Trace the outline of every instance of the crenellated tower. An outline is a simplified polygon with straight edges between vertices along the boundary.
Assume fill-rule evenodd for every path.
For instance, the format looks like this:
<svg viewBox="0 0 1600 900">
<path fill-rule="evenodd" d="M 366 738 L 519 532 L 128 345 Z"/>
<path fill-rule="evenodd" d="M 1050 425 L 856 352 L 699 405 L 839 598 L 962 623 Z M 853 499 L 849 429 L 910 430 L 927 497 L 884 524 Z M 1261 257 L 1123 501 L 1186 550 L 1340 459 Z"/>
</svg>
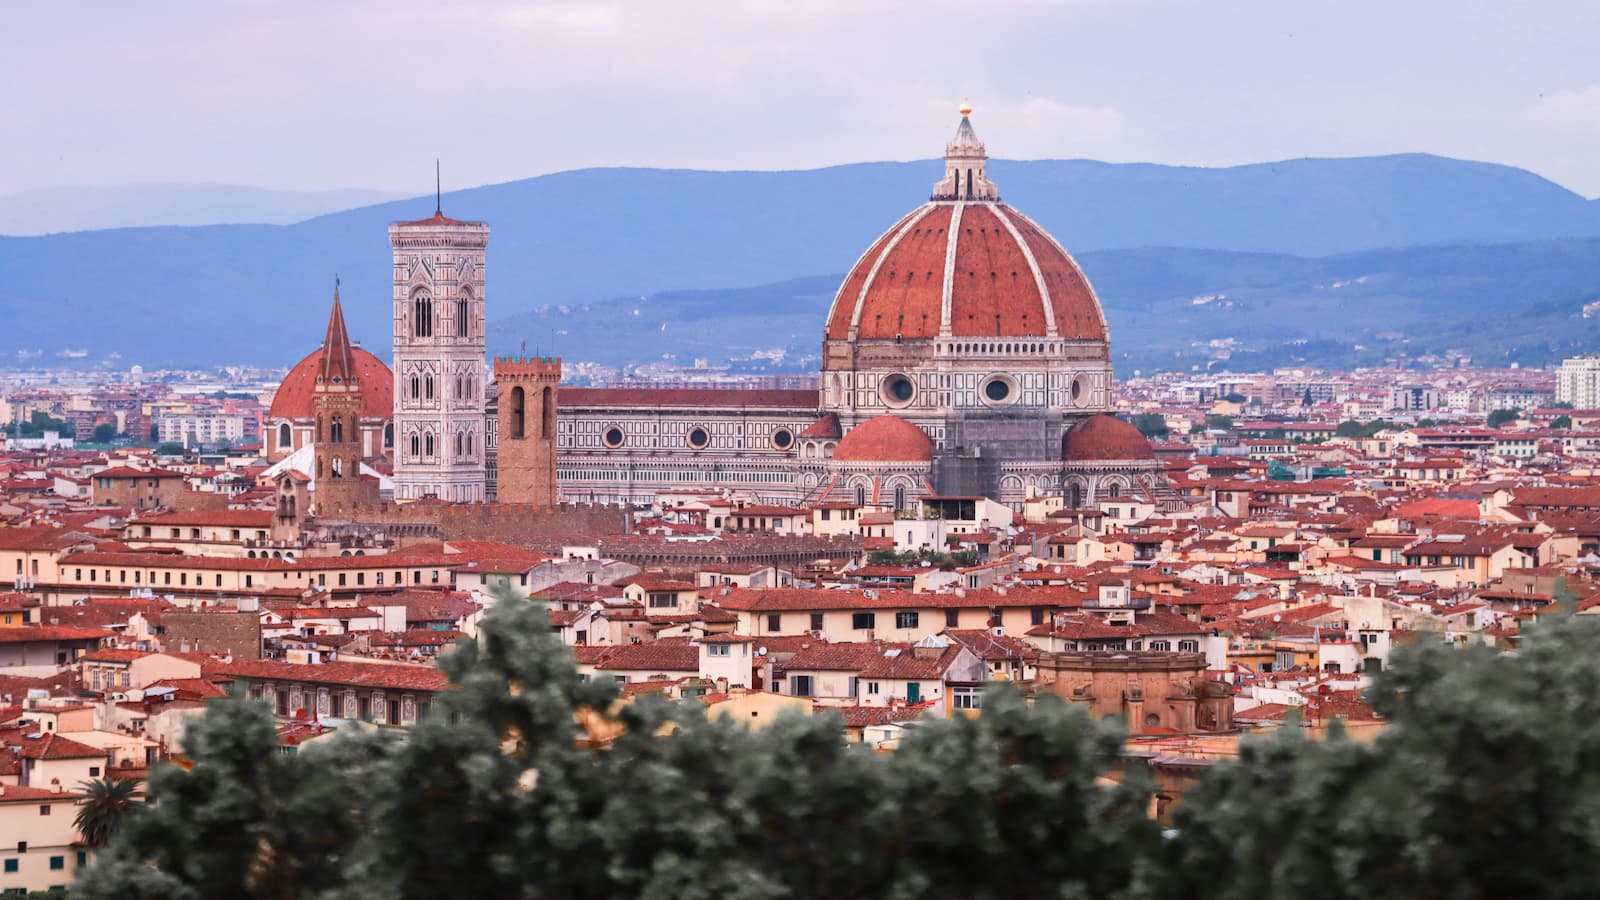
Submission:
<svg viewBox="0 0 1600 900">
<path fill-rule="evenodd" d="M 553 505 L 557 500 L 556 455 L 558 393 L 562 361 L 558 358 L 507 358 L 495 359 L 494 376 L 498 391 L 496 501 L 503 503 L 528 503 L 544 506 Z"/>
<path fill-rule="evenodd" d="M 314 463 L 314 490 L 311 513 L 320 516 L 348 514 L 364 497 L 360 471 L 361 449 L 360 419 L 362 403 L 361 387 L 336 285 L 332 307 L 313 393 L 314 429 L 313 445 Z"/>
<path fill-rule="evenodd" d="M 488 224 L 447 218 L 437 206 L 435 214 L 427 219 L 391 224 L 389 232 L 393 254 L 395 443 L 393 484 L 395 500 L 416 500 L 431 495 L 448 502 L 482 502 L 486 492 L 484 388 L 485 338 L 485 253 L 490 231 Z"/>
</svg>

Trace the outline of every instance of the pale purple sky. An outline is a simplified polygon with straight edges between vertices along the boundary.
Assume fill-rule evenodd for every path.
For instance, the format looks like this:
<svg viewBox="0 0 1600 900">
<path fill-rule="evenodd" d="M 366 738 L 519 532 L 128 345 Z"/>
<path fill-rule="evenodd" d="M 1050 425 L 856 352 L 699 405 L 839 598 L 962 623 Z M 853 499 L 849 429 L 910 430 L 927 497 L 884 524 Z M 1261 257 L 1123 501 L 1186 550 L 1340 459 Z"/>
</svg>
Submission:
<svg viewBox="0 0 1600 900">
<path fill-rule="evenodd" d="M 0 193 L 38 187 L 139 182 L 214 182 L 299 190 L 356 187 L 421 193 L 430 189 L 434 156 L 444 158 L 446 187 L 464 187 L 596 164 L 773 169 L 935 156 L 950 133 L 961 97 L 971 96 L 975 123 L 996 156 L 1222 165 L 1303 156 L 1346 156 L 1418 151 L 1522 166 L 1591 197 L 1600 189 L 1600 3 L 1486 0 L 1240 0 L 915 0 L 809 0 L 463 3 L 402 0 L 21 3 L 7 11 L 7 75 L 1 82 Z"/>
</svg>

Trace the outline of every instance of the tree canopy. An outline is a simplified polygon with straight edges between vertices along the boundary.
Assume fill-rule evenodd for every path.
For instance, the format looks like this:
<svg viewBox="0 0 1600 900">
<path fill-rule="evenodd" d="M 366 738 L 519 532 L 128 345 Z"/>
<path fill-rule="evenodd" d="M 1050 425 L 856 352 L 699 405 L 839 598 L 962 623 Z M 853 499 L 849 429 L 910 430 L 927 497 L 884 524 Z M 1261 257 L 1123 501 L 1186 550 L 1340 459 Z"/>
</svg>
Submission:
<svg viewBox="0 0 1600 900">
<path fill-rule="evenodd" d="M 1143 413 L 1133 416 L 1129 422 L 1147 438 L 1165 438 L 1170 432 L 1165 417 L 1157 413 Z"/>
<path fill-rule="evenodd" d="M 1487 426 L 1491 428 L 1498 428 L 1508 423 L 1518 420 L 1521 416 L 1521 410 L 1517 409 L 1498 409 L 1490 412 L 1487 417 Z"/>
<path fill-rule="evenodd" d="M 1179 804 L 1168 831 L 1146 815 L 1152 788 L 1136 756 L 1121 758 L 1121 722 L 1098 720 L 1048 694 L 1030 704 L 1012 685 L 995 685 L 984 694 L 982 716 L 924 721 L 891 754 L 875 755 L 844 744 L 836 715 L 784 716 L 757 732 L 725 717 L 710 723 L 693 700 L 675 704 L 648 696 L 614 709 L 625 729 L 606 750 L 588 746 L 580 720 L 614 708 L 616 684 L 580 678 L 540 604 L 512 597 L 496 603 L 480 632 L 442 660 L 458 688 L 437 699 L 425 720 L 405 733 L 340 736 L 287 756 L 277 751 L 271 711 L 256 701 L 220 700 L 185 733 L 193 768 L 164 767 L 151 774 L 152 806 L 134 811 L 72 891 L 87 898 L 307 897 L 678 898 L 993 898 L 1023 896 L 1149 900 L 1283 896 L 1406 898 L 1590 897 L 1600 876 L 1600 617 L 1567 616 L 1529 628 L 1516 655 L 1425 640 L 1398 653 L 1368 697 L 1389 726 L 1370 744 L 1334 732 L 1325 740 L 1309 740 L 1293 721 L 1271 737 L 1244 739 L 1238 762 L 1215 765 Z"/>
</svg>

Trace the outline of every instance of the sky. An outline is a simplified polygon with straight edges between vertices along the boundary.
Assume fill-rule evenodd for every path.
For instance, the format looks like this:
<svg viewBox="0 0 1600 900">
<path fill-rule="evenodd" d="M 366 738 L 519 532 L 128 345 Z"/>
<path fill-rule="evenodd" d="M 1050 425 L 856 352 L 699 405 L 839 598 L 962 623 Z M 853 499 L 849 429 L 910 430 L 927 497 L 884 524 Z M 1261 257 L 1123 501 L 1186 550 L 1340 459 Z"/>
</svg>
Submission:
<svg viewBox="0 0 1600 900">
<path fill-rule="evenodd" d="M 1600 6 L 1596 0 L 1339 0 L 1197 0 L 824 0 L 511 2 L 230 0 L 28 3 L 8 8 L 7 76 L 0 83 L 6 135 L 0 142 L 0 193 L 37 188 L 153 182 L 224 183 L 288 190 L 362 189 L 431 192 L 435 157 L 442 158 L 446 190 L 589 166 L 787 169 L 940 155 L 965 97 L 992 155 L 1007 158 L 1076 158 L 1216 166 L 1298 157 L 1423 152 L 1522 166 L 1589 197 L 1600 196 Z"/>
</svg>

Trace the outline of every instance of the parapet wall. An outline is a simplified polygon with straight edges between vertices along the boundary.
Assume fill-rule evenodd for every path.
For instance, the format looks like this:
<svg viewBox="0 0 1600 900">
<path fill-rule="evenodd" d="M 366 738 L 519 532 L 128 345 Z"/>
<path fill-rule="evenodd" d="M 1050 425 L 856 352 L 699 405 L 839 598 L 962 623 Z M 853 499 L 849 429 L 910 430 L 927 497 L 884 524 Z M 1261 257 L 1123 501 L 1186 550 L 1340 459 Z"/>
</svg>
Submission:
<svg viewBox="0 0 1600 900">
<path fill-rule="evenodd" d="M 591 542 L 603 536 L 625 534 L 632 528 L 631 512 L 627 507 L 598 504 L 561 504 L 553 506 L 502 503 L 448 504 L 423 501 L 409 504 L 360 505 L 348 516 L 353 523 L 436 534 L 442 540 L 461 539 L 491 540 L 514 544 L 546 543 L 557 538 L 568 544 Z"/>
</svg>

